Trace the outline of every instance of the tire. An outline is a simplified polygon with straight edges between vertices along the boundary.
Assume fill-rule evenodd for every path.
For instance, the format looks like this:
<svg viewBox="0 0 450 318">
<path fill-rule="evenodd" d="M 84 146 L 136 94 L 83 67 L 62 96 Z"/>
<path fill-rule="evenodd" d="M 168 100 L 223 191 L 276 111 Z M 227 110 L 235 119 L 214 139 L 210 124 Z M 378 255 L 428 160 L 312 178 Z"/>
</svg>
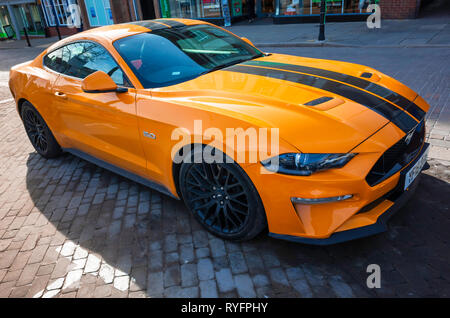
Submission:
<svg viewBox="0 0 450 318">
<path fill-rule="evenodd" d="M 43 157 L 49 159 L 58 157 L 62 152 L 61 148 L 57 142 L 49 128 L 42 117 L 36 109 L 29 102 L 25 101 L 22 106 L 21 113 L 21 117 L 27 134 L 30 141 L 37 152 Z"/>
<path fill-rule="evenodd" d="M 251 239 L 258 235 L 267 225 L 264 208 L 258 192 L 244 170 L 237 163 L 226 163 L 225 159 L 222 163 L 195 163 L 182 163 L 180 169 L 179 188 L 186 206 L 200 224 L 213 234 L 221 238 L 233 241 L 243 241 Z"/>
</svg>

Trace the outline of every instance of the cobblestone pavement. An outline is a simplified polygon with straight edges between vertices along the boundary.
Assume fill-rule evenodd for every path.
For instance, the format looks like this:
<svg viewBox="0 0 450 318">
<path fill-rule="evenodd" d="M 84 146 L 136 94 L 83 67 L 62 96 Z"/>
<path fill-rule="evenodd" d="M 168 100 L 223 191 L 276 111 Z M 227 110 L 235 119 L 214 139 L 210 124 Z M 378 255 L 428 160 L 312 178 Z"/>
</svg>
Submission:
<svg viewBox="0 0 450 318">
<path fill-rule="evenodd" d="M 378 50 L 323 48 L 275 49 L 292 54 L 332 58 L 370 65 L 398 78 L 421 93 L 433 106 L 427 124 L 431 132 L 430 141 L 433 145 L 431 168 L 422 174 L 417 195 L 391 219 L 388 232 L 360 240 L 327 247 L 308 246 L 270 239 L 264 234 L 249 242 L 233 244 L 214 237 L 203 230 L 188 213 L 181 202 L 177 201 L 67 154 L 58 159 L 46 160 L 37 155 L 28 141 L 7 89 L 5 73 L 9 67 L 38 53 L 32 50 L 0 52 L 0 297 L 267 297 L 292 297 L 437 296 L 450 297 L 450 253 L 449 180 L 450 81 L 449 52 L 444 49 L 392 49 Z M 368 264 L 381 265 L 382 289 L 370 290 L 366 286 Z"/>
</svg>

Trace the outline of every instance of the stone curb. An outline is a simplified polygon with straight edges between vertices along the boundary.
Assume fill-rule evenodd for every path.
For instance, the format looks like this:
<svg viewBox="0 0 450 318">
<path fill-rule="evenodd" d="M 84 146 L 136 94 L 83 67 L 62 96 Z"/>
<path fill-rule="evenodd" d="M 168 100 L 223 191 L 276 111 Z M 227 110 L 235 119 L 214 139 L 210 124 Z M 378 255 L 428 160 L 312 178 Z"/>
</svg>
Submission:
<svg viewBox="0 0 450 318">
<path fill-rule="evenodd" d="M 422 45 L 418 44 L 410 45 L 358 45 L 343 43 L 335 42 L 331 42 L 323 41 L 325 42 L 313 41 L 309 42 L 289 42 L 267 43 L 255 43 L 254 45 L 257 47 L 340 47 L 363 48 L 450 48 L 450 44 L 426 44 Z"/>
</svg>

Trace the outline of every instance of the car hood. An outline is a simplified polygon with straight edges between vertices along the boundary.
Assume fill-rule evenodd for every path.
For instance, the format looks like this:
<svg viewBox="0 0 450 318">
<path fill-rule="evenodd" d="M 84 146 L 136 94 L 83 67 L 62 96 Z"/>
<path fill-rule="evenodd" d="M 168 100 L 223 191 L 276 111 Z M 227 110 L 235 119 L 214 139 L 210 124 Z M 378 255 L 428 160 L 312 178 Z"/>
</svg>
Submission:
<svg viewBox="0 0 450 318">
<path fill-rule="evenodd" d="M 302 152 L 347 152 L 351 150 L 391 121 L 399 123 L 388 111 L 405 114 L 401 107 L 386 100 L 390 98 L 386 92 L 402 97 L 402 106 L 412 102 L 416 98 L 417 94 L 397 81 L 368 67 L 347 63 L 274 54 L 210 73 L 177 85 L 152 90 L 152 95 L 156 98 L 160 98 L 198 107 L 202 107 L 238 118 L 243 118 L 255 126 L 262 127 L 278 128 L 280 137 Z M 365 73 L 371 73 L 371 78 L 360 77 Z M 378 109 L 374 103 L 384 103 L 382 108 Z M 410 115 L 411 123 L 418 123 Z M 363 84 L 371 87 L 359 88 Z"/>
</svg>

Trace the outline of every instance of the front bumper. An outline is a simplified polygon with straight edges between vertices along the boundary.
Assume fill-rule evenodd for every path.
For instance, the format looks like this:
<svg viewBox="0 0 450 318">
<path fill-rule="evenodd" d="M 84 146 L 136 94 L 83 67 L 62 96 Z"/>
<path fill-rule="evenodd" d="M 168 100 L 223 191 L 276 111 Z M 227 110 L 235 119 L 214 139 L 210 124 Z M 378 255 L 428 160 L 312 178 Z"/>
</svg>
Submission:
<svg viewBox="0 0 450 318">
<path fill-rule="evenodd" d="M 379 216 L 376 223 L 358 228 L 336 232 L 327 238 L 318 238 L 320 239 L 278 234 L 269 232 L 269 236 L 279 239 L 314 245 L 331 245 L 352 240 L 377 234 L 387 230 L 387 222 L 393 214 L 395 214 L 413 195 L 419 183 L 420 174 L 406 190 L 404 190 L 404 176 L 409 169 L 405 169 L 400 172 L 399 181 L 395 188 L 366 206 L 359 213 L 371 210 L 382 204 L 384 202 L 392 202 L 392 205 Z M 407 166 L 412 167 L 426 151 L 429 145 L 425 143 L 418 156 Z M 427 164 L 425 164 L 424 169 L 426 168 Z"/>
</svg>

